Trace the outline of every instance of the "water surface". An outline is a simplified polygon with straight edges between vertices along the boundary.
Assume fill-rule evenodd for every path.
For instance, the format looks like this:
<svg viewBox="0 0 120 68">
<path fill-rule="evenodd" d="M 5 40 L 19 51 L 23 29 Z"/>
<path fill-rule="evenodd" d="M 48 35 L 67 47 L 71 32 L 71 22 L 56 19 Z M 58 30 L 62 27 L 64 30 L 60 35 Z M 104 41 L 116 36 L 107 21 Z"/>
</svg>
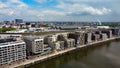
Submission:
<svg viewBox="0 0 120 68">
<path fill-rule="evenodd" d="M 62 56 L 57 58 L 46 61 L 35 65 L 30 66 L 29 68 L 120 68 L 120 40 L 116 41 L 113 41 L 105 43 L 99 44 L 101 46 L 97 46 L 86 48 L 80 49 L 68 54 Z"/>
</svg>

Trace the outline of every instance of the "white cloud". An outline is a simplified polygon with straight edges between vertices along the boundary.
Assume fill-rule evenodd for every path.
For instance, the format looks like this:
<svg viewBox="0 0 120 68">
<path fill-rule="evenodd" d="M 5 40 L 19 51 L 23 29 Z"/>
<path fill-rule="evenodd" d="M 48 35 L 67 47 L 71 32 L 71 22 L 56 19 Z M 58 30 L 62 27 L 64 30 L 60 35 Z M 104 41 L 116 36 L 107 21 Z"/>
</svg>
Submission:
<svg viewBox="0 0 120 68">
<path fill-rule="evenodd" d="M 39 3 L 50 2 L 54 1 L 56 0 L 33 0 Z"/>
<path fill-rule="evenodd" d="M 75 3 L 88 2 L 100 2 L 98 3 L 103 2 L 120 2 L 120 0 L 113 0 L 115 1 L 111 0 L 59 0 L 62 2 L 66 2 L 67 4 L 67 2 L 71 3 Z"/>
<path fill-rule="evenodd" d="M 46 0 L 34 0 L 37 2 L 41 3 L 46 2 Z"/>
<path fill-rule="evenodd" d="M 0 14 L 1 18 L 3 16 L 7 16 L 7 15 L 11 17 L 12 19 L 12 17 L 15 18 L 19 17 L 24 19 L 25 17 L 28 20 L 34 19 L 41 20 L 67 20 L 65 19 L 70 20 L 75 20 L 79 19 L 78 20 L 81 18 L 81 19 L 85 19 L 81 17 L 86 16 L 87 16 L 86 19 L 90 16 L 103 16 L 108 14 L 109 16 L 109 13 L 112 13 L 110 12 L 114 10 L 105 7 L 103 5 L 98 7 L 99 6 L 94 6 L 92 5 L 91 7 L 90 3 L 88 6 L 88 3 L 83 3 L 86 2 L 103 2 L 103 0 L 57 0 L 58 2 L 59 3 L 53 6 L 50 6 L 50 9 L 49 7 L 47 8 L 43 6 L 42 7 L 38 7 L 42 5 L 36 5 L 38 6 L 34 8 L 33 6 L 30 6 L 23 2 L 21 1 L 23 0 L 6 0 L 6 2 L 3 2 L 0 0 Z M 55 0 L 33 0 L 40 3 L 44 3 L 43 4 L 49 1 L 50 2 Z M 107 1 L 113 1 L 111 0 L 104 0 Z M 114 0 L 117 1 L 119 0 Z"/>
<path fill-rule="evenodd" d="M 8 6 L 16 8 L 27 8 L 29 6 L 20 0 L 8 0 L 6 3 Z"/>
<path fill-rule="evenodd" d="M 0 15 L 13 15 L 14 13 L 14 11 L 10 9 L 3 9 L 5 10 L 0 10 Z"/>
<path fill-rule="evenodd" d="M 85 13 L 93 15 L 104 15 L 109 13 L 113 10 L 109 9 L 105 8 L 106 7 L 100 8 L 95 8 L 91 6 L 89 6 L 85 4 L 77 4 L 79 3 L 73 4 L 61 2 L 61 4 L 60 4 L 57 6 L 56 6 L 58 9 L 62 9 L 64 12 L 70 14 L 71 13 L 75 14 L 73 13 L 77 14 L 76 13 L 80 14 Z"/>
<path fill-rule="evenodd" d="M 20 0 L 6 0 L 5 2 L 1 2 L 0 0 L 0 15 L 10 15 L 8 16 L 15 15 L 20 15 L 21 12 L 22 14 L 22 11 L 28 8 L 28 5 L 24 3 Z"/>
<path fill-rule="evenodd" d="M 104 15 L 110 13 L 112 11 L 110 9 L 104 8 L 100 9 L 94 8 L 90 6 L 86 6 L 82 8 L 84 9 L 84 11 L 89 13 L 93 15 Z"/>
<path fill-rule="evenodd" d="M 8 6 L 7 5 L 1 2 L 0 3 L 0 8 L 4 8 Z"/>
</svg>

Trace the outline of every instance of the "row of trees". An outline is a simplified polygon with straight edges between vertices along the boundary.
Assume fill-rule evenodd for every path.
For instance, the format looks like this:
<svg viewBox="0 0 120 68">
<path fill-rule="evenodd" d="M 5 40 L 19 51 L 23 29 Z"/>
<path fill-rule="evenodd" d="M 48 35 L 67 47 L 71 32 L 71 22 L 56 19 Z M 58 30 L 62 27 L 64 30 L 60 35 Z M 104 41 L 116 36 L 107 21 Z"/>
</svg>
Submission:
<svg viewBox="0 0 120 68">
<path fill-rule="evenodd" d="M 102 23 L 103 25 L 113 27 L 120 26 L 120 24 L 118 23 Z"/>
<path fill-rule="evenodd" d="M 4 32 L 14 30 L 16 30 L 16 28 L 8 27 L 10 28 L 4 27 L 2 28 L 0 28 L 0 32 Z"/>
</svg>

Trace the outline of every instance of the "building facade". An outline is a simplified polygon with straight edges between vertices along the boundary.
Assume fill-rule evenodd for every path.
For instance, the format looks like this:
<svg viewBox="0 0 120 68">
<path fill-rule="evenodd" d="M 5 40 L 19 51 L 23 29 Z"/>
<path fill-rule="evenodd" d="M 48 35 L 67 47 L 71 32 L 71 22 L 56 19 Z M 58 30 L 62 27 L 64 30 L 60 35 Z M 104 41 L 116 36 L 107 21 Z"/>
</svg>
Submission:
<svg viewBox="0 0 120 68">
<path fill-rule="evenodd" d="M 35 36 L 27 36 L 25 37 L 24 38 L 25 43 L 26 41 L 27 51 L 27 55 L 30 55 L 42 53 L 44 50 L 43 51 L 44 47 L 44 43 L 43 38 L 42 38 Z"/>
<path fill-rule="evenodd" d="M 10 42 L 4 43 L 0 43 L 0 65 L 7 64 L 12 64 L 10 63 L 15 62 L 19 60 L 25 60 L 26 58 L 26 46 L 25 42 L 21 41 L 17 41 L 19 42 Z"/>
</svg>

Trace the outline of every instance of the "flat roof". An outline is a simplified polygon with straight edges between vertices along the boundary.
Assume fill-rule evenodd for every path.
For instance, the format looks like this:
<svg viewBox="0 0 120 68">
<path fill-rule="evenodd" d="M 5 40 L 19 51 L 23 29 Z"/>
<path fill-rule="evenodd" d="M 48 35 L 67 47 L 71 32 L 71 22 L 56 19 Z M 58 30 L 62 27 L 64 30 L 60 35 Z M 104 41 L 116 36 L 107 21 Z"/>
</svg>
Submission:
<svg viewBox="0 0 120 68">
<path fill-rule="evenodd" d="M 25 42 L 21 40 L 19 41 L 12 42 L 0 43 L 0 47 L 5 47 L 15 45 L 21 44 L 25 44 Z"/>
</svg>

